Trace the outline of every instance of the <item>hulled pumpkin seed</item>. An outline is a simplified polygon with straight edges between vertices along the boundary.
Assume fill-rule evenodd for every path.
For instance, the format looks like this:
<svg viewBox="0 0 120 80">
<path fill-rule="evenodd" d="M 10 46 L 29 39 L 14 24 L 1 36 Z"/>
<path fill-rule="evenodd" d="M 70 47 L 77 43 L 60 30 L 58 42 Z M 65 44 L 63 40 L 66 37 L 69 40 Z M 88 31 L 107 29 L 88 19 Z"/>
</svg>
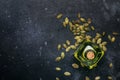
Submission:
<svg viewBox="0 0 120 80">
<path fill-rule="evenodd" d="M 75 63 L 73 63 L 72 66 L 73 68 L 78 69 L 79 67 L 79 65 Z"/>
<path fill-rule="evenodd" d="M 103 51 L 107 51 L 107 50 L 106 46 L 102 46 Z"/>
<path fill-rule="evenodd" d="M 60 14 L 57 15 L 56 18 L 59 19 L 64 15 L 60 13 Z"/>
<path fill-rule="evenodd" d="M 69 45 L 70 45 L 70 41 L 68 40 L 66 40 L 66 44 Z"/>
<path fill-rule="evenodd" d="M 57 70 L 55 71 L 61 71 L 61 68 L 59 67 L 54 68 Z"/>
<path fill-rule="evenodd" d="M 96 76 L 95 79 L 96 80 L 100 80 L 100 76 Z"/>
<path fill-rule="evenodd" d="M 85 18 L 80 18 L 81 23 L 82 22 L 86 22 Z"/>
<path fill-rule="evenodd" d="M 70 49 L 76 49 L 76 46 L 74 45 L 69 46 L 72 48 Z"/>
<path fill-rule="evenodd" d="M 61 57 L 58 57 L 54 60 L 57 62 L 61 60 Z"/>
<path fill-rule="evenodd" d="M 67 48 L 67 45 L 65 44 L 62 45 L 64 46 L 62 47 Z"/>
<path fill-rule="evenodd" d="M 86 75 L 85 80 L 89 80 L 91 79 L 87 76 Z"/>
<path fill-rule="evenodd" d="M 102 40 L 100 37 L 97 41 L 97 44 L 100 44 Z"/>
<path fill-rule="evenodd" d="M 64 59 L 65 55 L 65 53 L 63 52 L 61 52 L 61 58 Z"/>
<path fill-rule="evenodd" d="M 70 51 L 71 47 L 67 47 L 66 50 L 66 52 Z"/>
<path fill-rule="evenodd" d="M 69 20 L 67 16 L 65 19 L 65 23 L 68 24 L 69 22 Z"/>
<path fill-rule="evenodd" d="M 71 76 L 71 73 L 67 71 L 63 73 L 65 74 L 63 75 L 67 76 Z"/>
<path fill-rule="evenodd" d="M 58 44 L 57 48 L 58 48 L 59 51 L 61 47 L 61 44 Z"/>
<path fill-rule="evenodd" d="M 56 77 L 56 80 L 60 80 L 60 78 Z"/>
<path fill-rule="evenodd" d="M 107 46 L 107 42 L 105 41 L 101 43 L 101 44 L 105 46 L 106 44 Z"/>
<path fill-rule="evenodd" d="M 110 62 L 109 67 L 112 68 L 113 66 L 112 62 L 111 64 Z"/>
<path fill-rule="evenodd" d="M 111 40 L 111 42 L 115 42 L 115 37 L 112 37 Z"/>
<path fill-rule="evenodd" d="M 80 13 L 78 13 L 77 17 L 80 18 Z"/>
<path fill-rule="evenodd" d="M 112 77 L 110 76 L 108 76 L 108 80 L 112 80 Z"/>
<path fill-rule="evenodd" d="M 94 30 L 95 30 L 94 26 L 91 26 L 91 29 Z"/>
<path fill-rule="evenodd" d="M 120 33 L 115 32 L 111 33 L 114 35 L 118 35 Z"/>
<path fill-rule="evenodd" d="M 66 27 L 66 23 L 64 21 L 63 23 L 63 27 Z"/>
</svg>

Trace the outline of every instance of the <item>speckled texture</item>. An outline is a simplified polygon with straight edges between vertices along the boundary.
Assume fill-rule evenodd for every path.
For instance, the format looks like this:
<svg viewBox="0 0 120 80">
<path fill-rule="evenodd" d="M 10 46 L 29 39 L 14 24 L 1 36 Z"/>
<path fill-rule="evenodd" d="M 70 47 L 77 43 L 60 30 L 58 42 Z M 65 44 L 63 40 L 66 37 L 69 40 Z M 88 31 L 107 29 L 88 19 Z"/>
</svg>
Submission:
<svg viewBox="0 0 120 80">
<path fill-rule="evenodd" d="M 61 12 L 66 16 L 70 17 L 72 20 L 76 16 L 79 11 L 83 17 L 88 17 L 92 18 L 93 22 L 93 24 L 97 29 L 98 32 L 107 31 L 105 32 L 110 33 L 113 31 L 119 32 L 120 34 L 120 1 L 118 0 L 0 0 L 0 80 L 55 80 L 56 75 L 57 76 L 61 78 L 61 80 L 84 80 L 85 76 L 89 76 L 92 80 L 97 76 L 101 76 L 101 80 L 107 80 L 107 75 L 112 75 L 114 79 L 112 80 L 120 80 L 120 36 L 117 36 L 117 40 L 114 44 L 109 43 L 108 46 L 108 50 L 105 54 L 105 55 L 99 63 L 97 67 L 92 70 L 89 70 L 85 68 L 80 68 L 79 70 L 75 69 L 72 68 L 71 65 L 74 61 L 73 56 L 73 52 L 75 51 L 70 51 L 62 62 L 58 63 L 54 62 L 55 57 L 59 55 L 61 53 L 57 51 L 56 47 L 58 43 L 63 43 L 66 39 L 73 40 L 73 36 L 72 35 L 69 31 L 62 27 L 61 20 L 58 20 L 54 17 L 60 12 Z M 72 75 L 71 77 L 66 77 L 63 75 L 64 71 L 69 71 L 73 74 Z M 55 66 L 60 66 L 63 70 L 59 73 L 55 71 Z M 112 62 L 113 62 L 113 67 L 111 70 L 107 65 Z"/>
</svg>

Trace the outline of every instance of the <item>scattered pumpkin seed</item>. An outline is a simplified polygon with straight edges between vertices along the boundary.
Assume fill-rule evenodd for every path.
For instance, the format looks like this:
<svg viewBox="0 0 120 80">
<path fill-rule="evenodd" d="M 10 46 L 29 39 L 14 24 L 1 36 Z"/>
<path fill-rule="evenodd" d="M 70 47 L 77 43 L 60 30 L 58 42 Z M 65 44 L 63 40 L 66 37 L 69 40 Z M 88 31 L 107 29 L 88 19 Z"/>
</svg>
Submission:
<svg viewBox="0 0 120 80">
<path fill-rule="evenodd" d="M 63 52 L 61 52 L 61 58 L 64 59 L 65 55 L 65 53 Z"/>
<path fill-rule="evenodd" d="M 72 48 L 70 49 L 76 49 L 76 46 L 74 45 L 69 46 Z"/>
<path fill-rule="evenodd" d="M 112 80 L 112 77 L 110 76 L 108 76 L 108 80 Z"/>
<path fill-rule="evenodd" d="M 107 51 L 107 50 L 106 46 L 102 46 L 103 51 Z"/>
<path fill-rule="evenodd" d="M 95 30 L 94 26 L 91 26 L 91 29 L 94 30 Z"/>
<path fill-rule="evenodd" d="M 120 33 L 115 32 L 111 33 L 114 35 L 118 35 Z"/>
<path fill-rule="evenodd" d="M 61 59 L 61 57 L 58 57 L 54 60 L 57 62 L 59 62 Z"/>
<path fill-rule="evenodd" d="M 66 40 L 66 44 L 69 45 L 70 45 L 70 41 L 68 40 Z"/>
<path fill-rule="evenodd" d="M 105 41 L 101 43 L 101 44 L 105 46 L 106 44 L 107 46 L 107 42 Z"/>
<path fill-rule="evenodd" d="M 73 68 L 78 69 L 79 67 L 79 65 L 75 63 L 73 63 L 72 66 Z"/>
<path fill-rule="evenodd" d="M 86 75 L 85 80 L 89 80 L 91 79 L 87 76 Z"/>
<path fill-rule="evenodd" d="M 64 15 L 60 13 L 60 14 L 57 15 L 56 18 L 59 19 Z"/>
<path fill-rule="evenodd" d="M 65 44 L 62 45 L 64 46 L 62 47 L 67 48 L 67 45 Z"/>
<path fill-rule="evenodd" d="M 65 19 L 65 23 L 68 24 L 69 22 L 69 20 L 67 16 Z"/>
<path fill-rule="evenodd" d="M 115 37 L 112 37 L 111 40 L 111 42 L 115 42 Z"/>
<path fill-rule="evenodd" d="M 66 27 L 66 23 L 64 21 L 63 23 L 63 27 Z"/>
<path fill-rule="evenodd" d="M 112 62 L 111 64 L 110 62 L 109 67 L 112 68 L 113 66 Z"/>
<path fill-rule="evenodd" d="M 100 76 L 96 76 L 95 79 L 96 80 L 100 80 Z"/>
<path fill-rule="evenodd" d="M 104 37 L 106 33 L 104 32 L 102 34 Z"/>
<path fill-rule="evenodd" d="M 57 48 L 58 48 L 59 51 L 61 47 L 61 44 L 58 44 Z"/>
<path fill-rule="evenodd" d="M 61 68 L 59 67 L 54 68 L 57 70 L 55 71 L 61 71 Z"/>
<path fill-rule="evenodd" d="M 56 77 L 56 80 L 60 80 L 60 78 Z"/>
<path fill-rule="evenodd" d="M 81 23 L 82 22 L 86 22 L 85 18 L 80 18 Z"/>
<path fill-rule="evenodd" d="M 92 21 L 91 18 L 88 18 L 87 21 L 90 25 Z"/>
<path fill-rule="evenodd" d="M 112 36 L 108 35 L 108 38 L 111 42 L 111 37 Z"/>
<path fill-rule="evenodd" d="M 67 76 L 71 76 L 71 73 L 67 71 L 63 73 L 65 74 L 63 75 Z"/>
<path fill-rule="evenodd" d="M 100 37 L 97 41 L 97 44 L 100 44 L 102 40 Z"/>
<path fill-rule="evenodd" d="M 77 17 L 80 18 L 80 13 L 78 13 Z"/>
<path fill-rule="evenodd" d="M 71 47 L 67 47 L 66 50 L 66 52 L 70 51 Z"/>
</svg>

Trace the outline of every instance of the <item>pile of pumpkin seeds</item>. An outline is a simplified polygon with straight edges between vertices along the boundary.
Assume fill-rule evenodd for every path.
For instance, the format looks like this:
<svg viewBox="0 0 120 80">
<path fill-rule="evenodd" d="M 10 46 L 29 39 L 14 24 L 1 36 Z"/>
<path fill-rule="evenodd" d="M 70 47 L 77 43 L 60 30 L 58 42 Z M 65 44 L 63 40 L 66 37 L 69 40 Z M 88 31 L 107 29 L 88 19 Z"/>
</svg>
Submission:
<svg viewBox="0 0 120 80">
<path fill-rule="evenodd" d="M 55 61 L 58 62 L 59 62 L 65 58 L 65 54 L 69 52 L 71 50 L 76 50 L 78 46 L 84 42 L 85 41 L 91 41 L 93 43 L 97 44 L 103 51 L 107 51 L 107 47 L 106 46 L 108 42 L 103 40 L 102 38 L 106 36 L 107 36 L 109 41 L 111 42 L 115 42 L 116 38 L 114 37 L 119 34 L 117 32 L 113 32 L 112 35 L 106 34 L 106 32 L 98 33 L 100 32 L 95 32 L 95 30 L 96 30 L 94 26 L 92 24 L 91 26 L 92 20 L 91 18 L 86 18 L 88 19 L 81 17 L 80 13 L 77 14 L 77 18 L 76 20 L 72 20 L 67 17 L 65 17 L 62 23 L 64 28 L 68 28 L 66 29 L 70 28 L 69 29 L 74 36 L 74 41 L 75 39 L 74 45 L 73 43 L 72 45 L 70 40 L 66 40 L 65 43 L 60 44 L 59 43 L 57 47 L 58 51 L 61 50 L 63 50 L 64 49 L 58 57 L 56 57 Z M 73 68 L 78 69 L 79 67 L 79 65 L 75 63 L 73 63 L 72 66 Z M 56 18 L 59 19 L 63 18 L 63 14 L 61 13 L 57 15 Z M 63 75 L 67 76 L 71 76 L 71 73 L 67 71 L 63 73 L 65 74 Z M 95 36 L 93 36 L 87 33 L 92 32 L 90 31 L 94 31 L 95 33 Z M 60 71 L 61 69 L 60 67 L 56 67 L 56 71 Z M 96 79 L 94 80 L 99 80 L 100 78 L 100 76 L 98 76 L 94 78 Z M 87 78 L 86 76 L 86 80 L 89 80 L 88 76 Z M 56 79 L 57 80 L 59 80 L 58 76 Z"/>
</svg>

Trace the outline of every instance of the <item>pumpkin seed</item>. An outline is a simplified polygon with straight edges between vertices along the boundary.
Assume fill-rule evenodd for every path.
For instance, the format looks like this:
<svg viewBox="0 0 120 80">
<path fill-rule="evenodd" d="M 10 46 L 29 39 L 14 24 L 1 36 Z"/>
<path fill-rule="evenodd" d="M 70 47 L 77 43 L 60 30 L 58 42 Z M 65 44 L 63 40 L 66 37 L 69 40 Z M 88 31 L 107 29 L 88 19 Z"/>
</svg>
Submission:
<svg viewBox="0 0 120 80">
<path fill-rule="evenodd" d="M 59 62 L 61 59 L 61 57 L 58 57 L 54 60 L 57 62 Z"/>
<path fill-rule="evenodd" d="M 107 42 L 105 41 L 101 43 L 101 44 L 105 46 L 106 44 L 107 46 Z"/>
<path fill-rule="evenodd" d="M 63 75 L 67 76 L 71 76 L 71 73 L 67 71 L 63 73 L 65 74 Z"/>
<path fill-rule="evenodd" d="M 94 32 L 95 29 L 94 26 L 91 26 L 91 28 Z"/>
<path fill-rule="evenodd" d="M 111 64 L 110 62 L 109 67 L 112 68 L 113 66 L 112 62 Z"/>
<path fill-rule="evenodd" d="M 96 76 L 95 79 L 96 80 L 100 80 L 100 76 Z"/>
<path fill-rule="evenodd" d="M 76 46 L 72 45 L 71 46 L 70 45 L 71 49 L 76 49 Z"/>
<path fill-rule="evenodd" d="M 71 47 L 67 47 L 66 50 L 66 52 L 70 51 Z"/>
<path fill-rule="evenodd" d="M 82 22 L 86 22 L 85 18 L 80 18 L 81 23 Z"/>
<path fill-rule="evenodd" d="M 111 33 L 114 35 L 118 35 L 120 33 L 115 32 Z"/>
<path fill-rule="evenodd" d="M 80 13 L 78 13 L 77 17 L 80 18 Z"/>
<path fill-rule="evenodd" d="M 65 53 L 63 52 L 61 52 L 61 58 L 64 59 L 65 55 Z"/>
<path fill-rule="evenodd" d="M 82 24 L 86 27 L 90 25 L 87 23 Z"/>
<path fill-rule="evenodd" d="M 111 37 L 112 36 L 108 35 L 108 38 L 111 42 Z"/>
<path fill-rule="evenodd" d="M 94 37 L 92 40 L 93 43 L 96 43 L 96 39 Z"/>
<path fill-rule="evenodd" d="M 66 44 L 69 45 L 70 45 L 70 41 L 68 40 L 66 40 Z"/>
<path fill-rule="evenodd" d="M 56 77 L 56 80 L 60 80 L 60 78 Z"/>
<path fill-rule="evenodd" d="M 60 67 L 56 67 L 56 71 L 61 71 L 61 68 Z"/>
<path fill-rule="evenodd" d="M 108 80 L 112 80 L 112 77 L 110 76 L 108 76 Z"/>
<path fill-rule="evenodd" d="M 115 37 L 112 37 L 111 40 L 111 42 L 115 42 Z"/>
<path fill-rule="evenodd" d="M 65 23 L 68 24 L 69 22 L 69 20 L 67 16 L 65 19 Z"/>
<path fill-rule="evenodd" d="M 59 51 L 61 47 L 61 44 L 58 44 L 57 48 L 58 48 Z"/>
<path fill-rule="evenodd" d="M 102 34 L 104 37 L 106 33 L 104 32 Z"/>
<path fill-rule="evenodd" d="M 63 27 L 66 27 L 66 23 L 64 21 L 63 23 Z"/>
<path fill-rule="evenodd" d="M 91 79 L 87 76 L 86 75 L 85 80 L 89 80 Z"/>
<path fill-rule="evenodd" d="M 102 46 L 103 51 L 107 51 L 107 50 L 106 46 Z"/>
<path fill-rule="evenodd" d="M 60 13 L 60 14 L 57 15 L 56 18 L 59 19 L 64 15 Z"/>
<path fill-rule="evenodd" d="M 79 67 L 79 65 L 75 63 L 73 63 L 72 66 L 73 68 L 78 69 Z"/>
<path fill-rule="evenodd" d="M 97 41 L 97 44 L 100 44 L 102 40 L 100 37 Z"/>
<path fill-rule="evenodd" d="M 67 45 L 65 44 L 62 45 L 64 46 L 62 47 L 67 48 Z"/>
</svg>

